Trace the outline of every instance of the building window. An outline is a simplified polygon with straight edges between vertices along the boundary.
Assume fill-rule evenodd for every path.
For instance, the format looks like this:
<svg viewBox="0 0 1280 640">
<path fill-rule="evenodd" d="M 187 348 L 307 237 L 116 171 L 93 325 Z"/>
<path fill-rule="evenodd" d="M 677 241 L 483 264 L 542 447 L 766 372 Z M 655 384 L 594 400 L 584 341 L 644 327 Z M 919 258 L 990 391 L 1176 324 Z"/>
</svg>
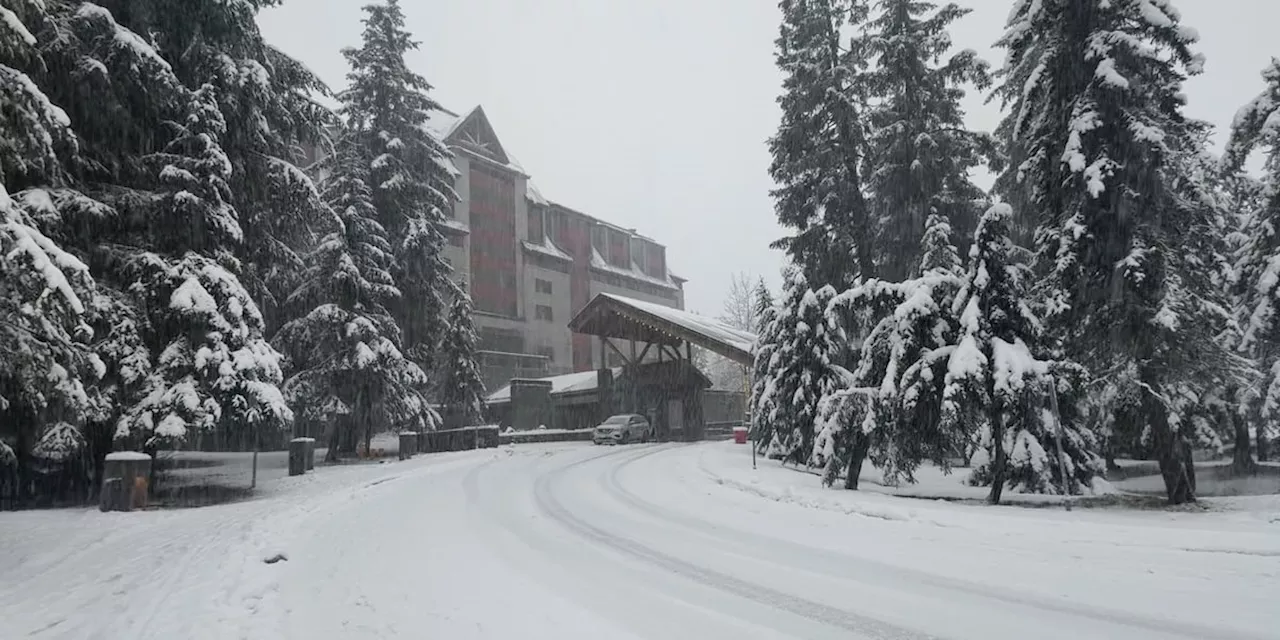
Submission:
<svg viewBox="0 0 1280 640">
<path fill-rule="evenodd" d="M 609 253 L 608 248 L 608 232 L 607 228 L 600 224 L 592 225 L 591 232 L 591 239 L 592 247 L 606 260 Z"/>
<path fill-rule="evenodd" d="M 536 319 L 544 321 L 552 321 L 554 320 L 552 307 L 545 305 L 536 305 L 535 310 Z"/>
<path fill-rule="evenodd" d="M 606 259 L 609 264 L 618 267 L 626 269 L 630 269 L 630 238 L 626 233 L 614 230 L 609 230 L 609 250 Z"/>
<path fill-rule="evenodd" d="M 561 212 L 551 210 L 547 210 L 544 214 L 544 223 L 545 235 L 550 238 L 556 243 L 563 243 L 562 227 L 564 226 Z"/>
<path fill-rule="evenodd" d="M 488 327 L 484 327 L 479 330 L 480 350 L 508 353 L 522 353 L 524 349 L 524 342 L 523 335 L 517 331 Z"/>
<path fill-rule="evenodd" d="M 551 281 L 540 279 L 535 279 L 535 289 L 538 294 L 547 294 L 549 295 L 553 293 L 553 289 Z"/>
<path fill-rule="evenodd" d="M 530 206 L 528 212 L 528 228 L 527 233 L 529 241 L 534 244 L 539 245 L 544 244 L 544 215 L 541 209 L 536 207 Z"/>
<path fill-rule="evenodd" d="M 633 266 L 642 272 L 648 274 L 649 272 L 646 266 L 646 243 L 638 239 L 632 239 L 630 247 L 630 255 Z"/>
</svg>

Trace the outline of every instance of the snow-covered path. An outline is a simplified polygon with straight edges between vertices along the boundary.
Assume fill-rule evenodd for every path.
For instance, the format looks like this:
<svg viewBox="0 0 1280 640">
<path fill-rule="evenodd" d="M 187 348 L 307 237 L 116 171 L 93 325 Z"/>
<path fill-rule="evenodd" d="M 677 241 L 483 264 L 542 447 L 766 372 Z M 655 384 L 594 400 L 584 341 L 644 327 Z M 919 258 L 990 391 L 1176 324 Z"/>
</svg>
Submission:
<svg viewBox="0 0 1280 640">
<path fill-rule="evenodd" d="M 0 637 L 399 638 L 735 638 L 1275 638 L 1280 626 L 1280 520 L 1275 513 L 1169 513 L 976 507 L 818 489 L 816 479 L 765 463 L 752 472 L 744 447 L 719 443 L 598 448 L 576 444 L 529 446 L 435 456 L 369 468 L 325 470 L 303 484 L 250 503 L 178 512 L 103 515 L 90 512 L 17 514 L 15 527 L 0 514 L 0 542 L 16 541 L 17 557 L 0 558 Z M 52 546 L 32 538 L 45 525 L 37 518 L 76 518 L 76 531 Z M 289 559 L 269 566 L 260 559 L 278 551 Z M 71 569 L 88 558 L 93 570 Z"/>
</svg>

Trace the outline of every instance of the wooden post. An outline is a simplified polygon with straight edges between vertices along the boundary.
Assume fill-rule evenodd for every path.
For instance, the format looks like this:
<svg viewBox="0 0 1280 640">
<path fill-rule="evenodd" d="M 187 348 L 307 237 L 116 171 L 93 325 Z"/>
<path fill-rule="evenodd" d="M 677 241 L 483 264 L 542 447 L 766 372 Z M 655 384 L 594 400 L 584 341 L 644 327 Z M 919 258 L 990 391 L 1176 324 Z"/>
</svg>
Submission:
<svg viewBox="0 0 1280 640">
<path fill-rule="evenodd" d="M 303 438 L 294 438 L 289 442 L 288 449 L 288 476 L 294 476 L 303 475 L 306 471 L 306 452 L 307 444 Z"/>
<path fill-rule="evenodd" d="M 255 424 L 254 431 L 254 449 L 252 459 L 251 490 L 256 489 L 256 482 L 258 466 L 258 461 L 260 446 L 260 428 Z"/>
<path fill-rule="evenodd" d="M 306 443 L 305 456 L 305 470 L 310 471 L 314 469 L 316 439 L 311 437 L 299 438 Z"/>
<path fill-rule="evenodd" d="M 1062 427 L 1056 391 L 1056 383 L 1053 377 L 1049 376 L 1048 381 L 1048 392 L 1051 408 L 1055 421 L 1055 428 L 1054 432 L 1061 476 L 1067 493 L 1064 503 L 1066 510 L 1070 511 L 1072 507 L 1070 497 L 1073 493 L 1072 478 L 1069 474 L 1062 442 Z"/>
<path fill-rule="evenodd" d="M 405 431 L 399 434 L 399 460 L 406 460 L 412 457 L 416 452 L 416 446 L 418 437 L 416 432 Z"/>
</svg>

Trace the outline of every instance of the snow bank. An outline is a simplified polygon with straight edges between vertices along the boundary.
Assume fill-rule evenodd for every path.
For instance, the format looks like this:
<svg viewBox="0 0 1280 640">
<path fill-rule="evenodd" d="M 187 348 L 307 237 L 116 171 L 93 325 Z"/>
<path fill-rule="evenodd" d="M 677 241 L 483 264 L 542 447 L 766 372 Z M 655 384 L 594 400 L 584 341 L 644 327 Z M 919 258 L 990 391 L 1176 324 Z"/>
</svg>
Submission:
<svg viewBox="0 0 1280 640">
<path fill-rule="evenodd" d="M 151 460 L 151 456 L 144 453 L 132 451 L 121 451 L 107 454 L 105 459 L 108 461 L 147 461 Z"/>
</svg>

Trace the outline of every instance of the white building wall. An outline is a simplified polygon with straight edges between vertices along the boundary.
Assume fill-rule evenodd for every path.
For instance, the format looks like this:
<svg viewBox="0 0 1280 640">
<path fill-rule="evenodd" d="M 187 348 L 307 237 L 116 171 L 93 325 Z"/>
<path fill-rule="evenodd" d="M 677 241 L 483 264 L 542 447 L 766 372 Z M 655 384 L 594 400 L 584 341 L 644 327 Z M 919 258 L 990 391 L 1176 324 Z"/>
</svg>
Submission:
<svg viewBox="0 0 1280 640">
<path fill-rule="evenodd" d="M 573 368 L 571 333 L 567 325 L 572 316 L 572 310 L 570 291 L 571 282 L 569 274 L 542 268 L 527 262 L 522 279 L 525 305 L 528 310 L 526 318 L 526 334 L 527 350 L 531 353 L 540 353 L 542 349 L 549 348 L 553 351 L 551 367 L 553 373 L 569 373 Z M 549 306 L 552 311 L 552 320 L 548 321 L 539 319 L 536 312 L 537 305 Z M 537 292 L 536 280 L 543 280 L 552 284 L 552 294 Z"/>
</svg>

